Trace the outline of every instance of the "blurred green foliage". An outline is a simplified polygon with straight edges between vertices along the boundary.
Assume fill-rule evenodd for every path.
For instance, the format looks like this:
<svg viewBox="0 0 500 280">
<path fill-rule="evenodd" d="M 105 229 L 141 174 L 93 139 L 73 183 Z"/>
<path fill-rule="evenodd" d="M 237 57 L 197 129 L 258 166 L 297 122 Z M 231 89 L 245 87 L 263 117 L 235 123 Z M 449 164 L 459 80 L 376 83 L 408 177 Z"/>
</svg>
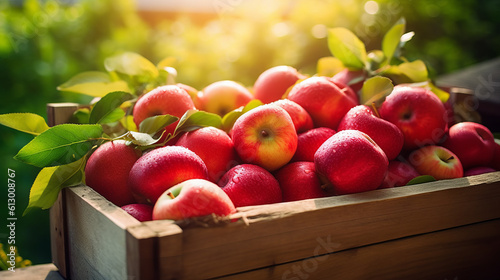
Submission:
<svg viewBox="0 0 500 280">
<path fill-rule="evenodd" d="M 341 26 L 350 29 L 364 41 L 368 51 L 379 47 L 383 34 L 402 16 L 407 18 L 407 31 L 415 31 L 416 35 L 406 46 L 405 54 L 410 60 L 421 59 L 426 63 L 434 76 L 454 71 L 479 62 L 497 57 L 500 51 L 500 37 L 494 35 L 500 26 L 500 7 L 495 0 L 466 1 L 440 0 L 399 1 L 389 0 L 370 1 L 354 0 L 240 1 L 212 0 L 213 8 L 205 13 L 170 12 L 166 13 L 148 12 L 138 13 L 132 0 L 84 0 L 78 1 L 56 0 L 27 0 L 21 5 L 6 1 L 0 1 L 0 91 L 2 98 L 0 113 L 19 112 L 31 112 L 45 116 L 45 103 L 62 101 L 89 102 L 88 97 L 58 92 L 55 88 L 81 71 L 104 70 L 104 58 L 125 51 L 137 52 L 156 64 L 166 57 L 174 57 L 179 81 L 199 89 L 218 80 L 234 80 L 250 87 L 261 72 L 272 66 L 283 64 L 294 66 L 305 74 L 315 74 L 317 59 L 330 55 L 326 41 L 326 28 Z M 19 218 L 28 203 L 29 189 L 39 169 L 16 162 L 11 158 L 32 138 L 2 126 L 0 130 L 2 148 L 0 152 L 2 168 L 6 175 L 8 168 L 16 170 L 17 200 L 16 212 Z M 17 243 L 24 255 L 35 263 L 50 262 L 48 222 L 48 211 L 35 211 L 18 220 Z M 1 187 L 0 197 L 3 206 L 7 196 L 6 188 Z M 7 237 L 6 229 L 0 229 L 0 243 Z M 7 213 L 6 209 L 0 211 L 0 220 L 5 221 Z"/>
</svg>

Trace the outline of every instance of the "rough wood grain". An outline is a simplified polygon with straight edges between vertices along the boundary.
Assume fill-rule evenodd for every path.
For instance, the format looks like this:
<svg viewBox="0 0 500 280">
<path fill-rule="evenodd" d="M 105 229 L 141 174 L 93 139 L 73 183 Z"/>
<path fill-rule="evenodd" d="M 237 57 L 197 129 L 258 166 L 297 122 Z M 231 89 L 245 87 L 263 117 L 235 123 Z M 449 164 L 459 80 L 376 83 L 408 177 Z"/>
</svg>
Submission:
<svg viewBox="0 0 500 280">
<path fill-rule="evenodd" d="M 60 273 L 63 277 L 67 277 L 69 274 L 67 247 L 66 225 L 65 214 L 65 201 L 63 198 L 64 190 L 59 194 L 58 198 L 50 210 L 50 215 L 51 249 L 52 261 L 57 267 Z M 74 103 L 49 103 L 47 106 L 47 119 L 49 127 L 68 122 L 74 111 L 78 108 L 78 104 Z"/>
<path fill-rule="evenodd" d="M 79 108 L 79 104 L 75 103 L 48 103 L 47 106 L 47 122 L 49 126 L 52 126 L 65 123 L 68 123 L 71 117 L 75 111 Z"/>
<path fill-rule="evenodd" d="M 329 253 L 405 237 L 488 220 L 500 217 L 500 172 L 471 177 L 388 190 L 382 190 L 352 195 L 256 207 L 240 208 L 240 215 L 246 213 L 249 225 L 240 222 L 221 227 L 185 229 L 182 235 L 182 256 L 183 278 L 208 278 L 295 261 L 312 256 L 312 252 L 319 242 L 330 244 L 327 251 L 323 250 L 318 253 Z M 165 263 L 160 257 L 160 267 Z"/>
<path fill-rule="evenodd" d="M 67 247 L 66 240 L 67 240 L 66 231 L 65 218 L 64 199 L 64 190 L 60 192 L 58 197 L 54 204 L 50 209 L 49 215 L 50 219 L 50 231 L 51 253 L 52 261 L 57 267 L 60 273 L 63 277 L 67 277 L 69 274 L 69 267 L 67 266 L 68 262 L 67 258 L 68 256 L 66 251 Z"/>
<path fill-rule="evenodd" d="M 479 223 L 399 239 L 388 242 L 378 243 L 314 257 L 228 276 L 220 279 L 236 279 L 240 280 L 251 279 L 286 279 L 290 280 L 309 279 L 409 279 L 500 279 L 500 219 L 496 219 Z M 319 242 L 316 246 L 322 246 Z"/>
<path fill-rule="evenodd" d="M 140 222 L 135 219 L 118 207 L 105 199 L 90 188 L 85 186 L 69 187 L 66 197 L 67 233 L 69 247 L 67 251 L 69 256 L 68 259 L 71 270 L 69 277 L 72 279 L 127 279 L 128 275 L 127 266 L 127 250 L 126 246 L 127 236 L 126 228 L 140 225 Z"/>
</svg>

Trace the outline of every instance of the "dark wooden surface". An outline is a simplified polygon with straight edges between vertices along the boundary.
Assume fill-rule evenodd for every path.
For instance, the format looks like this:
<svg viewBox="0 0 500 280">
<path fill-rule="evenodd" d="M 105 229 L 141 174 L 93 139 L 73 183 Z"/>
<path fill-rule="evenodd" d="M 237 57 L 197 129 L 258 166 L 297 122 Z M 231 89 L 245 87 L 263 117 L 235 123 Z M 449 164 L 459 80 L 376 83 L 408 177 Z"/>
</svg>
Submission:
<svg viewBox="0 0 500 280">
<path fill-rule="evenodd" d="M 500 57 L 488 61 L 471 66 L 456 72 L 441 76 L 436 79 L 437 86 L 452 87 L 459 87 L 469 89 L 473 95 L 470 101 L 469 105 L 479 113 L 481 117 L 481 122 L 494 132 L 500 132 Z"/>
</svg>

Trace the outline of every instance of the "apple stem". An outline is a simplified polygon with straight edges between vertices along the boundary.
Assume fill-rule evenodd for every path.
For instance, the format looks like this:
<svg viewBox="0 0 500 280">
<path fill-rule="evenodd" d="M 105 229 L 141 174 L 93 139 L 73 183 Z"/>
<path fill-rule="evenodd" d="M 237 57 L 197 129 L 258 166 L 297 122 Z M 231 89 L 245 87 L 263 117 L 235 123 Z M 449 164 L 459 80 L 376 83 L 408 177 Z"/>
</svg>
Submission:
<svg viewBox="0 0 500 280">
<path fill-rule="evenodd" d="M 380 117 L 380 115 L 375 105 L 375 102 L 372 102 L 371 106 L 375 114 L 379 119 Z"/>
<path fill-rule="evenodd" d="M 174 199 L 176 197 L 170 192 L 167 193 L 167 194 L 170 198 Z"/>
<path fill-rule="evenodd" d="M 449 161 L 454 159 L 454 156 L 450 156 L 446 161 L 446 162 L 450 162 Z"/>
</svg>

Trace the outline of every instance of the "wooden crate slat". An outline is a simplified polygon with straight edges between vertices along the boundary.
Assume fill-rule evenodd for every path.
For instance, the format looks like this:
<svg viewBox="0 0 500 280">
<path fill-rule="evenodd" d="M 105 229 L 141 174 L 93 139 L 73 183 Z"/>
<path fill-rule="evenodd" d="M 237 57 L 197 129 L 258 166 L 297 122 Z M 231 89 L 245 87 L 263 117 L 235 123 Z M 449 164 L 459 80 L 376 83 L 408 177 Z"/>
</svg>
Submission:
<svg viewBox="0 0 500 280">
<path fill-rule="evenodd" d="M 184 277 L 189 278 L 194 277 L 209 278 L 231 273 L 293 261 L 310 256 L 311 248 L 314 248 L 318 238 L 325 240 L 330 237 L 339 245 L 331 250 L 338 251 L 399 238 L 497 218 L 500 218 L 500 208 L 497 204 L 500 200 L 500 172 L 481 175 L 473 179 L 479 184 L 474 187 L 465 187 L 466 182 L 472 179 L 462 178 L 454 181 L 455 187 L 446 186 L 444 190 L 440 190 L 441 182 L 435 182 L 421 186 L 420 194 L 406 196 L 402 190 L 393 191 L 383 190 L 367 193 L 295 203 L 245 208 L 256 215 L 257 219 L 249 217 L 250 225 L 237 224 L 221 227 L 194 229 L 185 229 L 183 235 L 183 257 Z M 297 206 L 297 213 L 289 213 L 280 219 L 276 217 L 288 211 L 280 211 L 280 206 L 286 208 L 292 205 L 305 205 L 309 209 L 311 203 L 323 208 L 304 212 Z M 418 186 L 412 186 L 413 191 L 418 193 Z M 225 266 L 214 266 L 218 263 L 225 263 Z M 265 219 L 265 213 L 273 218 Z M 160 257 L 160 266 L 164 263 Z"/>
<path fill-rule="evenodd" d="M 51 253 L 52 261 L 57 268 L 59 272 L 62 276 L 66 278 L 69 274 L 69 270 L 67 256 L 68 258 L 66 241 L 67 239 L 67 230 L 65 221 L 66 221 L 65 215 L 66 211 L 64 208 L 64 190 L 59 193 L 59 194 L 57 199 L 54 204 L 50 209 L 49 215 L 50 217 L 50 231 Z"/>
<path fill-rule="evenodd" d="M 69 247 L 68 254 L 68 258 L 71 269 L 70 278 L 79 279 L 127 279 L 127 254 L 126 245 L 127 233 L 126 228 L 134 226 L 140 225 L 140 222 L 130 216 L 123 210 L 108 201 L 88 187 L 81 186 L 68 189 L 66 197 L 67 233 Z"/>
<path fill-rule="evenodd" d="M 221 278 L 226 280 L 235 279 L 242 280 L 249 279 L 286 279 L 290 280 L 309 279 L 414 279 L 500 279 L 500 219 L 483 222 L 410 237 L 406 237 L 388 242 L 384 242 L 324 255 L 319 255 L 311 258 L 236 274 Z"/>
</svg>

